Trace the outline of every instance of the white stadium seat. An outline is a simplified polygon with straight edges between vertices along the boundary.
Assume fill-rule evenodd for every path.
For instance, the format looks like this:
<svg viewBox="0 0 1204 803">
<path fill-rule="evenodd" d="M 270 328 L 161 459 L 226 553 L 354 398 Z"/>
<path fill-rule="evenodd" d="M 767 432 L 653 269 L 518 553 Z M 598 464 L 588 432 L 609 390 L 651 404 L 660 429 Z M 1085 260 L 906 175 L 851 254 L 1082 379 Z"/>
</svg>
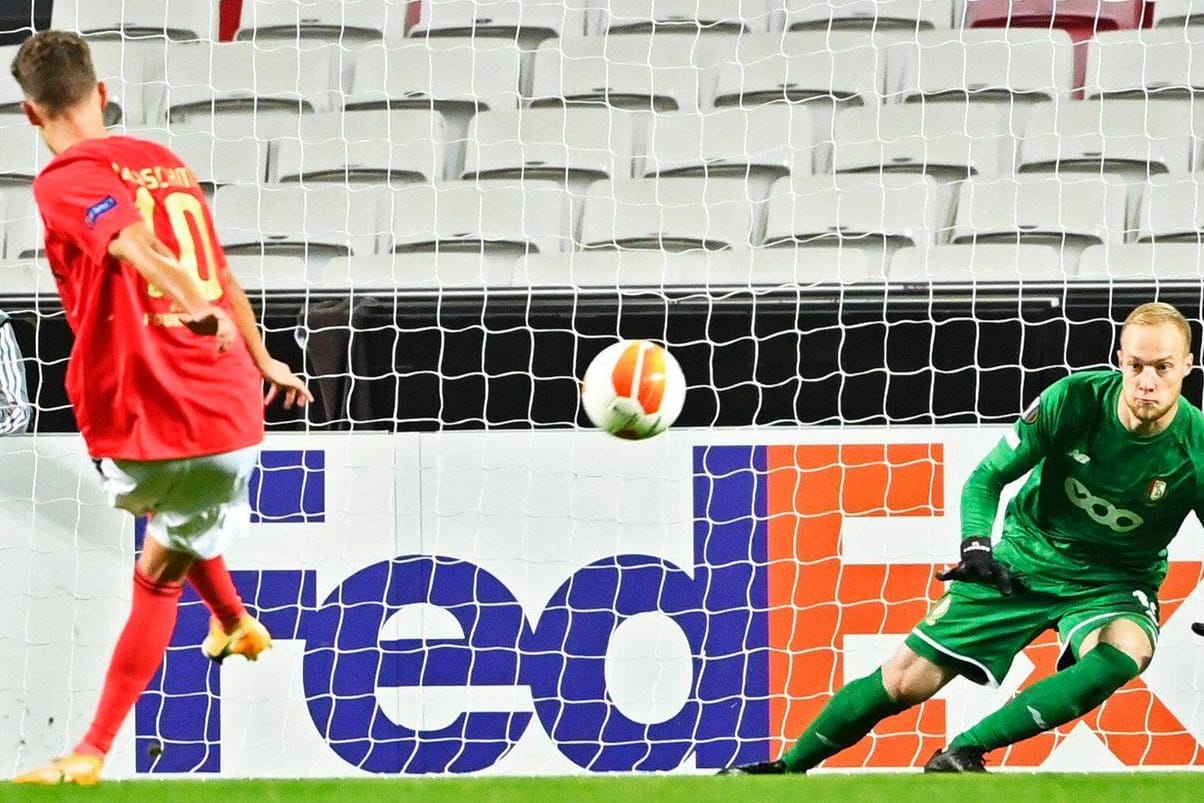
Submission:
<svg viewBox="0 0 1204 803">
<path fill-rule="evenodd" d="M 1164 281 L 1189 281 L 1197 283 L 1204 279 L 1204 250 L 1199 242 L 1160 242 L 1088 247 L 1081 255 L 1077 280 L 1098 282 L 1127 281 L 1155 282 Z"/>
<path fill-rule="evenodd" d="M 57 286 L 48 264 L 40 260 L 27 259 L 14 261 L 0 261 L 0 277 L 3 277 L 0 287 L 5 295 L 14 296 L 44 296 L 53 297 L 57 295 Z M 0 221 L 4 218 L 0 213 Z M 0 234 L 4 227 L 0 226 Z"/>
<path fill-rule="evenodd" d="M 1019 150 L 1019 171 L 1071 171 L 1096 174 L 1106 173 L 1142 181 L 1153 174 L 1190 172 L 1193 143 L 1191 107 L 1185 102 L 1148 103 L 1144 100 L 1108 98 L 1066 103 L 1045 103 L 1033 105 L 1027 117 Z"/>
<path fill-rule="evenodd" d="M 644 139 L 645 120 L 634 113 L 605 107 L 579 107 L 567 106 L 484 111 L 474 116 L 469 123 L 462 178 L 544 178 L 563 181 L 588 181 L 603 178 L 625 178 L 631 176 L 638 143 Z"/>
<path fill-rule="evenodd" d="M 750 196 L 747 182 L 740 178 L 671 177 L 667 178 L 625 179 L 599 181 L 590 186 L 583 208 L 580 243 L 583 248 L 613 248 L 687 250 L 746 249 L 756 244 L 758 237 L 758 206 Z"/>
<path fill-rule="evenodd" d="M 45 143 L 37 129 L 25 121 L 0 126 L 0 142 L 5 143 L 0 150 L 0 183 L 19 182 L 31 182 L 41 170 L 54 156 Z"/>
<path fill-rule="evenodd" d="M 370 290 L 395 290 L 478 289 L 487 288 L 510 286 L 512 269 L 509 264 L 479 253 L 431 252 L 415 252 L 332 259 L 310 275 L 311 289 L 320 290 L 347 288 L 355 291 Z"/>
<path fill-rule="evenodd" d="M 942 239 L 949 220 L 952 190 L 929 176 L 892 174 L 876 175 L 845 174 L 836 176 L 796 176 L 780 179 L 771 187 L 768 205 L 765 241 L 766 246 L 811 247 L 864 251 L 877 266 L 876 274 L 883 275 L 891 253 L 903 246 L 935 244 Z"/>
<path fill-rule="evenodd" d="M 1168 176 L 1155 178 L 1142 187 L 1138 206 L 1136 242 L 1188 241 L 1196 242 L 1204 239 L 1204 172 L 1180 176 Z"/>
<path fill-rule="evenodd" d="M 428 109 L 404 109 L 333 112 L 305 116 L 300 123 L 298 136 L 280 138 L 272 172 L 276 181 L 331 181 L 388 184 L 435 181 L 443 178 L 445 133 L 442 115 Z"/>
<path fill-rule="evenodd" d="M 41 217 L 29 186 L 25 184 L 6 186 L 0 185 L 0 221 L 3 225 L 4 239 L 3 258 L 10 260 L 25 260 L 40 254 L 44 249 L 44 235 L 42 230 Z"/>
<path fill-rule="evenodd" d="M 975 177 L 961 182 L 951 243 L 1003 242 L 1021 244 L 1046 244 L 1056 246 L 1062 255 L 1065 274 L 1074 275 L 1079 254 L 1089 245 L 1101 243 L 1118 244 L 1125 241 L 1128 224 L 1127 183 L 1090 176 L 1066 175 L 1021 174 L 1014 176 Z"/>
<path fill-rule="evenodd" d="M 812 173 L 813 149 L 811 118 L 806 109 L 787 104 L 770 104 L 752 108 L 731 107 L 703 112 L 685 112 L 656 115 L 649 126 L 647 153 L 643 161 L 643 176 L 677 176 L 684 175 L 761 177 L 763 185 L 756 194 L 763 198 L 771 181 L 784 175 Z"/>
<path fill-rule="evenodd" d="M 608 35 L 623 33 L 715 33 L 724 34 L 762 32 L 768 29 L 769 7 L 766 0 L 610 0 L 600 6 L 598 32 Z"/>
<path fill-rule="evenodd" d="M 51 17 L 51 28 L 74 31 L 87 36 L 108 35 L 131 37 L 164 36 L 174 40 L 216 40 L 218 25 L 218 3 L 193 0 L 54 0 Z"/>
<path fill-rule="evenodd" d="M 834 141 L 832 147 L 832 168 L 834 172 L 892 172 L 925 173 L 939 180 L 960 180 L 970 175 L 1010 172 L 1014 165 L 1015 139 L 1010 130 L 1008 109 L 994 104 L 920 102 L 907 104 L 885 104 L 845 110 L 834 119 Z"/>
<path fill-rule="evenodd" d="M 712 94 L 713 76 L 709 68 L 723 61 L 724 49 L 692 36 L 656 36 L 632 34 L 591 37 L 551 39 L 544 41 L 535 52 L 531 96 L 532 105 L 593 104 L 647 111 L 698 110 Z"/>
<path fill-rule="evenodd" d="M 192 169 L 198 180 L 210 193 L 219 186 L 230 184 L 257 184 L 266 180 L 270 141 L 249 134 L 233 137 L 222 137 L 204 130 L 167 133 L 163 128 L 143 132 L 131 131 L 132 136 L 141 136 L 156 141 L 172 150 L 182 161 Z"/>
<path fill-rule="evenodd" d="M 950 28 L 953 20 L 953 0 L 836 0 L 781 0 L 772 4 L 783 8 L 785 30 L 880 30 L 896 28 L 907 31 Z"/>
<path fill-rule="evenodd" d="M 319 184 L 311 186 L 264 186 L 230 185 L 218 188 L 213 199 L 214 220 L 219 239 L 229 253 L 256 254 L 261 253 L 312 257 L 374 254 L 383 226 L 378 220 L 380 190 L 349 187 L 342 185 Z"/>
<path fill-rule="evenodd" d="M 1153 16 L 1153 22 L 1156 27 L 1171 27 L 1198 26 L 1204 24 L 1204 0 L 1158 0 L 1154 3 Z"/>
<path fill-rule="evenodd" d="M 715 106 L 752 106 L 774 102 L 799 102 L 811 100 L 828 100 L 849 106 L 874 104 L 880 101 L 886 68 L 886 49 L 880 40 L 861 32 L 838 32 L 834 33 L 801 32 L 784 34 L 774 33 L 740 36 L 735 58 L 719 63 L 714 99 Z"/>
<path fill-rule="evenodd" d="M 350 46 L 365 41 L 375 41 L 404 35 L 408 3 L 395 0 L 242 0 L 242 11 L 235 39 L 261 42 L 313 40 L 335 42 Z"/>
<path fill-rule="evenodd" d="M 216 44 L 175 44 L 169 49 L 166 78 L 161 87 L 157 119 L 175 121 L 192 116 L 218 115 L 227 111 L 242 112 L 253 108 L 257 114 L 275 113 L 294 114 L 328 110 L 335 98 L 337 45 L 319 46 L 306 49 L 285 46 L 267 47 L 250 42 L 232 42 Z"/>
<path fill-rule="evenodd" d="M 1046 245 L 991 243 L 943 245 L 929 248 L 902 248 L 894 254 L 888 270 L 887 281 L 904 283 L 1061 282 L 1067 278 L 1063 270 L 1061 256 L 1058 248 Z"/>
<path fill-rule="evenodd" d="M 590 0 L 487 0 L 440 0 L 421 3 L 418 20 L 408 34 L 413 37 L 457 36 L 496 37 L 518 42 L 526 49 L 549 37 L 585 35 Z"/>
<path fill-rule="evenodd" d="M 344 99 L 344 109 L 417 108 L 438 110 L 444 117 L 448 144 L 448 164 L 455 165 L 462 161 L 464 132 L 471 115 L 482 110 L 519 108 L 522 53 L 515 42 L 498 38 L 424 37 L 387 41 L 382 45 L 370 45 L 355 51 L 349 92 Z"/>
<path fill-rule="evenodd" d="M 244 289 L 250 292 L 263 290 L 305 291 L 309 284 L 306 273 L 306 260 L 296 256 L 285 256 L 270 254 L 232 254 L 227 257 L 229 270 Z"/>
<path fill-rule="evenodd" d="M 28 121 L 22 107 L 24 96 L 20 88 L 8 69 L 0 70 L 0 125 L 9 126 L 28 125 Z M 18 50 L 18 46 L 0 46 L 0 64 L 6 64 L 10 65 Z"/>
<path fill-rule="evenodd" d="M 403 187 L 391 195 L 392 215 L 391 238 L 385 252 L 452 252 L 487 253 L 509 259 L 530 252 L 546 253 L 567 249 L 572 229 L 568 194 L 555 182 L 534 180 L 521 182 L 484 182 L 470 181 L 452 182 L 435 186 L 413 185 Z"/>
<path fill-rule="evenodd" d="M 1088 98 L 1102 96 L 1146 99 L 1188 98 L 1204 89 L 1204 27 L 1166 27 L 1146 30 L 1128 30 L 1101 32 L 1090 40 L 1087 58 L 1084 95 Z"/>
<path fill-rule="evenodd" d="M 1028 103 L 1053 99 L 1069 99 L 1073 88 L 1074 44 L 1065 30 L 1049 28 L 977 28 L 952 31 L 920 31 L 914 41 L 895 45 L 888 56 L 891 74 L 888 80 L 887 95 L 897 95 L 905 103 L 923 98 L 981 102 Z"/>
<path fill-rule="evenodd" d="M 514 109 L 519 105 L 520 52 L 513 42 L 502 40 L 455 38 L 448 37 L 399 41 L 364 48 L 358 52 L 354 65 L 351 91 L 345 100 L 345 108 L 370 107 L 428 107 L 454 103 L 489 109 Z"/>
</svg>

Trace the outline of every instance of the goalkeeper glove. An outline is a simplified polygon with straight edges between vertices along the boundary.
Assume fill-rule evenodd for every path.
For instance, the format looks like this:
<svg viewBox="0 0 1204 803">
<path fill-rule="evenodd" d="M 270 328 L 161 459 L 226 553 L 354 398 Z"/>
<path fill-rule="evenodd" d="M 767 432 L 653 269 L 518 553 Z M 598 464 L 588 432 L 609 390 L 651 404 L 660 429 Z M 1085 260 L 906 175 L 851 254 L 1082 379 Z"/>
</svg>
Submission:
<svg viewBox="0 0 1204 803">
<path fill-rule="evenodd" d="M 1008 567 L 997 561 L 993 556 L 990 539 L 986 537 L 972 536 L 961 541 L 960 560 L 956 566 L 936 574 L 937 579 L 944 581 L 957 580 L 994 586 L 1005 595 L 1011 595 L 1017 590 L 1023 590 L 1024 586 Z"/>
</svg>

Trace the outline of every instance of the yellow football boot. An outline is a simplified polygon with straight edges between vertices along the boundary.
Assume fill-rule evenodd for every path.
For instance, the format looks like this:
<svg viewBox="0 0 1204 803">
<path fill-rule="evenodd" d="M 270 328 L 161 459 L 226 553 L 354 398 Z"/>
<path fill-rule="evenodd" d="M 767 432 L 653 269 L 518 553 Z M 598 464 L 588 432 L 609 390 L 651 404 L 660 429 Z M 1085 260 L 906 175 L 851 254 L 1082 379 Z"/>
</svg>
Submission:
<svg viewBox="0 0 1204 803">
<path fill-rule="evenodd" d="M 74 784 L 84 786 L 91 786 L 99 783 L 104 760 L 101 756 L 77 754 L 72 754 L 57 759 L 50 764 L 30 771 L 13 778 L 13 783 L 43 785 Z"/>
<path fill-rule="evenodd" d="M 229 655 L 241 655 L 250 661 L 255 661 L 261 653 L 271 647 L 272 639 L 266 628 L 255 618 L 248 614 L 244 614 L 235 630 L 230 633 L 226 633 L 220 622 L 213 616 L 210 620 L 209 634 L 202 643 L 202 649 L 206 656 L 219 664 Z"/>
</svg>

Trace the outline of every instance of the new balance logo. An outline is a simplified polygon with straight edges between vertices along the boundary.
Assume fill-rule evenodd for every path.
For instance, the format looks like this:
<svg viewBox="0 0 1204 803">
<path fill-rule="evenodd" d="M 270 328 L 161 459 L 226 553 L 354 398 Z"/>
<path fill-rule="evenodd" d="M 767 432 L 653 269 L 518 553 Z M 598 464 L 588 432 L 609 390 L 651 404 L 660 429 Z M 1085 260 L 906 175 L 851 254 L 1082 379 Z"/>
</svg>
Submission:
<svg viewBox="0 0 1204 803">
<path fill-rule="evenodd" d="M 1067 453 L 1067 455 L 1080 464 L 1086 464 L 1090 462 L 1091 457 L 1081 452 L 1076 448 Z"/>
</svg>

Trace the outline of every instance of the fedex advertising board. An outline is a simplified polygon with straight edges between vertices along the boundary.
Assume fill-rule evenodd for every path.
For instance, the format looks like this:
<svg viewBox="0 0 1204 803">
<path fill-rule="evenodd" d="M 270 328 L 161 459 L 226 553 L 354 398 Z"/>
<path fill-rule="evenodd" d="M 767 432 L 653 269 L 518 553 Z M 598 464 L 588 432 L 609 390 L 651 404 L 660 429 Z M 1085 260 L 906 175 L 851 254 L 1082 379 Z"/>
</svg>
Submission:
<svg viewBox="0 0 1204 803">
<path fill-rule="evenodd" d="M 957 495 L 971 468 L 1003 434 L 1000 427 L 888 428 L 675 432 L 635 445 L 590 432 L 282 436 L 268 438 L 252 488 L 254 533 L 226 556 L 243 597 L 276 637 L 276 646 L 256 664 L 213 665 L 198 652 L 209 615 L 188 591 L 164 665 L 130 718 L 110 765 L 112 775 L 317 776 L 444 773 L 546 774 L 668 770 L 702 772 L 777 755 L 843 682 L 867 673 L 889 655 L 942 591 L 932 572 L 957 558 Z M 62 752 L 86 726 L 128 601 L 129 571 L 142 528 L 106 507 L 77 438 L 43 437 L 0 440 L 0 546 L 11 582 L 1 591 L 0 713 L 10 725 L 2 763 L 13 770 Z M 1204 765 L 1204 643 L 1187 629 L 1204 611 L 1204 531 L 1191 520 L 1177 540 L 1162 597 L 1163 635 L 1152 667 L 1093 714 L 999 755 L 1004 767 L 1066 769 L 1170 768 Z M 826 763 L 827 770 L 904 770 L 917 767 L 952 735 L 1053 669 L 1057 644 L 1049 633 L 1019 656 L 998 690 L 956 681 L 931 702 L 883 722 L 865 742 Z"/>
</svg>

